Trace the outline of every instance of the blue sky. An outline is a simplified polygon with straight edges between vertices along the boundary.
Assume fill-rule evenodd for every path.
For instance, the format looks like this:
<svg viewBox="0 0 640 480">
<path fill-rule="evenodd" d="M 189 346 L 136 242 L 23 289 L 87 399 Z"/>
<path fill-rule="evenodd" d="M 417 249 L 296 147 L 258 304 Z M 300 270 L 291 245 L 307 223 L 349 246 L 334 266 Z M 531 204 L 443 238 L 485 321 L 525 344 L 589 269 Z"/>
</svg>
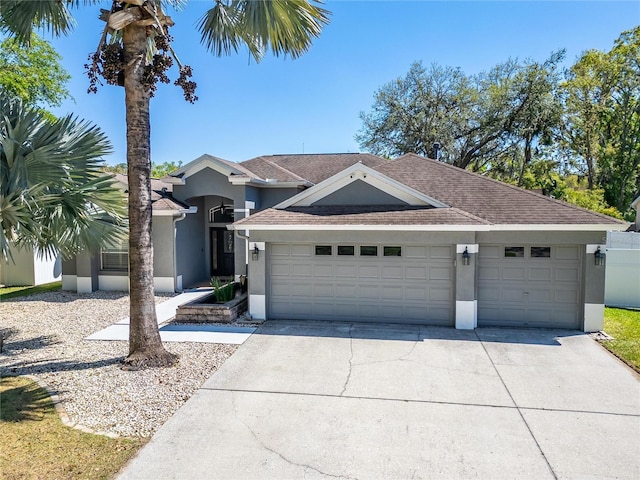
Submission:
<svg viewBox="0 0 640 480">
<path fill-rule="evenodd" d="M 511 57 L 545 60 L 552 51 L 566 48 L 568 66 L 586 49 L 609 50 L 621 32 L 640 24 L 640 1 L 542 1 L 536 2 L 514 1 L 362 1 L 328 0 L 325 5 L 332 13 L 332 21 L 307 54 L 296 60 L 268 57 L 258 64 L 250 60 L 246 50 L 232 57 L 218 58 L 210 54 L 200 43 L 195 23 L 212 4 L 210 0 L 192 0 L 184 11 L 170 13 L 177 25 L 170 32 L 175 37 L 174 47 L 183 63 L 193 66 L 199 101 L 193 105 L 184 101 L 181 90 L 171 84 L 161 85 L 151 103 L 152 162 L 181 162 L 186 163 L 206 152 L 233 161 L 242 161 L 262 154 L 356 152 L 360 149 L 353 137 L 361 127 L 359 112 L 370 110 L 376 88 L 405 74 L 414 61 L 459 67 L 467 74 L 479 73 Z M 104 85 L 97 94 L 86 94 L 88 83 L 83 66 L 97 45 L 103 25 L 97 18 L 99 7 L 84 7 L 74 11 L 78 25 L 68 37 L 52 40 L 53 45 L 63 57 L 63 64 L 72 76 L 69 86 L 73 98 L 54 111 L 58 114 L 73 113 L 98 124 L 108 135 L 114 146 L 114 154 L 105 159 L 112 165 L 126 160 L 124 102 L 123 88 Z M 178 77 L 175 69 L 171 71 L 171 79 Z"/>
</svg>

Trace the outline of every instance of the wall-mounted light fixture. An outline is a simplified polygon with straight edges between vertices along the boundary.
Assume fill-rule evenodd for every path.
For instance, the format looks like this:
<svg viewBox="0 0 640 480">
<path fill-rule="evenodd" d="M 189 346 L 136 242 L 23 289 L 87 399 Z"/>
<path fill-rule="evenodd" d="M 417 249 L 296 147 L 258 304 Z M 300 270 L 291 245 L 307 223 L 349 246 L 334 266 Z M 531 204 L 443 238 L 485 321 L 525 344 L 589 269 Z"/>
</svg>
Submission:
<svg viewBox="0 0 640 480">
<path fill-rule="evenodd" d="M 594 261 L 596 266 L 603 266 L 604 264 L 605 259 L 606 255 L 605 253 L 601 251 L 600 247 L 599 245 L 594 253 Z"/>
<path fill-rule="evenodd" d="M 463 253 L 462 252 L 462 257 L 463 265 L 469 265 L 470 263 L 470 254 L 468 251 L 468 247 L 465 247 L 465 249 Z"/>
<path fill-rule="evenodd" d="M 251 253 L 252 259 L 253 261 L 257 261 L 259 258 L 259 253 L 260 251 L 257 245 L 258 244 L 254 244 L 254 247 Z"/>
</svg>

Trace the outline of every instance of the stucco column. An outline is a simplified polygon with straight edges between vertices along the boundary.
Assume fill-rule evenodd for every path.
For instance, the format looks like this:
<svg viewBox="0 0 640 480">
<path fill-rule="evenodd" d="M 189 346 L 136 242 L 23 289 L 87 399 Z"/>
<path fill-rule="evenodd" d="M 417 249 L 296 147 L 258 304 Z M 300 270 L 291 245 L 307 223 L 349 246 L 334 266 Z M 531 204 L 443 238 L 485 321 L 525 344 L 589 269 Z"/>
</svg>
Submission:
<svg viewBox="0 0 640 480">
<path fill-rule="evenodd" d="M 606 257 L 601 265 L 596 265 L 595 254 L 599 247 L 601 253 L 604 254 L 606 250 L 606 245 L 591 244 L 587 244 L 584 265 L 584 319 L 583 330 L 586 332 L 593 332 L 603 330 L 604 316 L 605 277 Z"/>
<path fill-rule="evenodd" d="M 477 326 L 477 301 L 475 297 L 475 283 L 478 248 L 478 244 L 456 244 L 456 272 L 455 313 L 455 325 L 456 329 L 475 329 Z M 468 264 L 465 265 L 465 257 L 468 253 Z"/>
<path fill-rule="evenodd" d="M 252 318 L 256 320 L 262 320 L 266 319 L 266 255 L 265 242 L 254 242 L 249 242 L 248 263 L 248 281 L 249 303 L 249 312 Z M 256 254 L 257 247 L 257 259 L 255 258 Z"/>
</svg>

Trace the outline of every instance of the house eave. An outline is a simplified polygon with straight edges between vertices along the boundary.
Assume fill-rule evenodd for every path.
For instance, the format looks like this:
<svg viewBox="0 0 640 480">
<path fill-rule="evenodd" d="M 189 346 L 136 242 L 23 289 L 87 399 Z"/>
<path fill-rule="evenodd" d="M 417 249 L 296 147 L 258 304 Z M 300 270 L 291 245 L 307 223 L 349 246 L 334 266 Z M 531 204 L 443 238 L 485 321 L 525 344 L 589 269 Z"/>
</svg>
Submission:
<svg viewBox="0 0 640 480">
<path fill-rule="evenodd" d="M 286 224 L 278 225 L 242 223 L 238 225 L 231 225 L 230 228 L 237 230 L 268 231 L 324 231 L 328 230 L 337 231 L 411 231 L 419 232 L 442 231 L 474 231 L 478 232 L 501 231 L 583 231 L 587 232 L 598 231 L 604 232 L 609 230 L 623 231 L 627 228 L 623 225 L 609 224 L 515 224 L 489 225 L 455 225 L 441 224 L 419 225 L 398 225 L 394 224 L 378 225 L 373 224 L 351 225 L 334 225 L 330 224 L 312 225 L 304 225 Z"/>
<path fill-rule="evenodd" d="M 255 186 L 259 188 L 286 188 L 309 187 L 313 186 L 313 183 L 308 181 L 271 181 L 255 177 L 239 176 L 229 176 L 229 182 L 233 185 L 248 185 Z"/>
</svg>

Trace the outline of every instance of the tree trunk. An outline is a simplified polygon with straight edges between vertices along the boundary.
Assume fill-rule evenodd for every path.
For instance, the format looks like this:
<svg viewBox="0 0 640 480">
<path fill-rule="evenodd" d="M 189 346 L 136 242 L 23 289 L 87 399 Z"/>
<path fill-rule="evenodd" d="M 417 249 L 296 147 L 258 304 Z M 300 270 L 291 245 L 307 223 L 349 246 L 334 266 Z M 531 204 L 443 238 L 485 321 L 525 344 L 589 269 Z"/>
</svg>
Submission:
<svg viewBox="0 0 640 480">
<path fill-rule="evenodd" d="M 128 181 L 129 245 L 130 287 L 130 318 L 129 355 L 124 361 L 125 368 L 135 369 L 149 367 L 169 366 L 175 364 L 177 357 L 166 351 L 160 339 L 155 308 L 153 276 L 152 213 L 150 174 L 151 170 L 150 145 L 149 93 L 142 83 L 146 52 L 146 28 L 134 25 L 130 25 L 125 28 L 123 37 L 125 72 L 124 78 L 126 113 Z"/>
</svg>

